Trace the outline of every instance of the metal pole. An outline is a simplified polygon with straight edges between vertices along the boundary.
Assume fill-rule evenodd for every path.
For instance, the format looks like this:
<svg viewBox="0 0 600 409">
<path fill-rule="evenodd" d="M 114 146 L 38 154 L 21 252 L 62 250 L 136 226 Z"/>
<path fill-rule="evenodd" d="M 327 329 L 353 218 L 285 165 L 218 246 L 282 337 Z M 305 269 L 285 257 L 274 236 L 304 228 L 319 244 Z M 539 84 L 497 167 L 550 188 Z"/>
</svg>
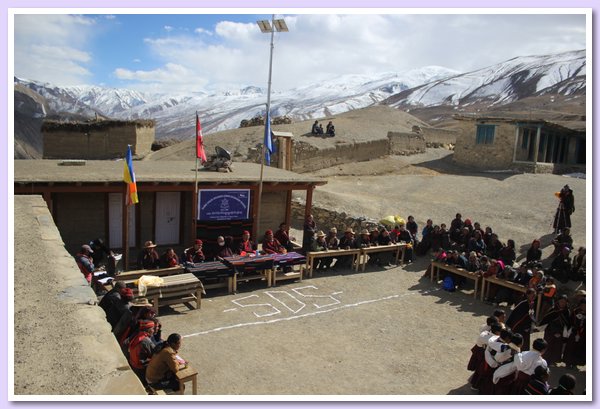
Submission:
<svg viewBox="0 0 600 409">
<path fill-rule="evenodd" d="M 197 147 L 196 148 L 195 174 L 195 188 L 194 192 L 195 196 L 191 202 L 196 204 L 192 210 L 193 218 L 193 223 L 194 229 L 193 234 L 191 238 L 192 240 L 196 239 L 197 235 L 197 217 L 198 217 L 197 213 L 198 201 L 197 202 L 198 194 L 198 160 L 199 160 L 198 156 Z M 198 143 L 197 138 L 198 138 L 197 131 L 196 126 L 197 128 L 197 122 L 195 125 L 196 133 L 195 137 L 196 141 L 196 145 Z M 198 121 L 198 114 L 196 110 L 196 118 Z"/>
<path fill-rule="evenodd" d="M 265 151 L 264 140 L 263 142 L 261 152 L 261 167 L 260 174 L 258 195 L 257 202 L 257 212 L 256 229 L 257 235 L 256 240 L 257 244 L 260 233 L 260 227 L 261 205 L 263 185 L 263 179 L 265 155 Z M 267 125 L 266 122 L 270 116 L 270 102 L 271 86 L 272 68 L 272 64 L 274 44 L 274 35 L 275 29 L 274 18 L 274 14 L 272 15 L 271 30 L 270 53 L 269 73 L 268 78 L 267 111 L 265 117 L 265 130 Z"/>
</svg>

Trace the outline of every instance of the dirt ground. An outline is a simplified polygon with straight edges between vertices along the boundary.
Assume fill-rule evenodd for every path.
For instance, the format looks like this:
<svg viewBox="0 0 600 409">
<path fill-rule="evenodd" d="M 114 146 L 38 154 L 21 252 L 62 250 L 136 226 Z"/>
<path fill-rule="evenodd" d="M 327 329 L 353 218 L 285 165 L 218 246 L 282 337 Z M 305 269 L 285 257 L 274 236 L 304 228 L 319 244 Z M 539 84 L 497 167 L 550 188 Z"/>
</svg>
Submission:
<svg viewBox="0 0 600 409">
<path fill-rule="evenodd" d="M 390 400 L 405 400 L 407 395 L 469 395 L 467 363 L 479 328 L 495 307 L 474 299 L 471 288 L 448 294 L 422 275 L 429 262 L 429 257 L 423 257 L 406 266 L 391 268 L 369 268 L 363 273 L 340 271 L 316 274 L 313 278 L 266 288 L 265 283 L 241 283 L 238 294 L 209 293 L 200 310 L 189 310 L 184 305 L 160 311 L 165 335 L 176 331 L 184 336 L 181 354 L 200 370 L 199 393 L 206 395 L 283 395 L 283 400 L 298 395 L 388 395 Z M 550 254 L 551 221 L 558 202 L 553 193 L 567 183 L 574 189 L 576 208 L 572 221 L 575 246 L 586 246 L 586 180 L 553 175 L 483 173 L 471 174 L 453 166 L 447 150 L 429 150 L 426 154 L 409 157 L 394 157 L 322 170 L 316 173 L 328 177 L 329 183 L 317 189 L 313 198 L 317 205 L 377 219 L 390 214 L 413 215 L 421 228 L 427 218 L 448 224 L 457 212 L 470 219 L 493 227 L 503 241 L 512 237 L 522 253 L 534 238 L 542 238 L 545 258 Z M 578 378 L 577 393 L 581 393 L 585 384 L 585 367 L 568 370 Z M 567 368 L 552 367 L 551 385 L 555 385 Z"/>
</svg>

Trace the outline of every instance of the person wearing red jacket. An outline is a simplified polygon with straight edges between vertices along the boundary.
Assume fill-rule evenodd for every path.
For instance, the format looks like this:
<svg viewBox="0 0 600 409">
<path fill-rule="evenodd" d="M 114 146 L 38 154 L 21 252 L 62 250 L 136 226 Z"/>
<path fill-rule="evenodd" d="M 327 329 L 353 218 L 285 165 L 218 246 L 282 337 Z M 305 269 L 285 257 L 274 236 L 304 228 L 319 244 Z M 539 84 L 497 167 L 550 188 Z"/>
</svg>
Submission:
<svg viewBox="0 0 600 409">
<path fill-rule="evenodd" d="M 138 323 L 139 331 L 132 339 L 129 344 L 129 362 L 133 370 L 143 383 L 144 385 L 146 379 L 145 375 L 146 369 L 151 359 L 155 349 L 155 344 L 152 339 L 156 323 L 152 320 L 143 320 Z"/>
</svg>

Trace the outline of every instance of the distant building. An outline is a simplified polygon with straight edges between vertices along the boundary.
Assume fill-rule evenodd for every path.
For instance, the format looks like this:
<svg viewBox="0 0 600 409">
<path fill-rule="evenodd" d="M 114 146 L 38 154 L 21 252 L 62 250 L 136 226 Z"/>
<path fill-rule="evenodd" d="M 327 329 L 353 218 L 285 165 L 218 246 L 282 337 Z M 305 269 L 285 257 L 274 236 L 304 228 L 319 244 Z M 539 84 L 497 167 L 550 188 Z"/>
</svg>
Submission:
<svg viewBox="0 0 600 409">
<path fill-rule="evenodd" d="M 127 148 L 128 144 L 132 146 L 132 153 L 139 156 L 150 152 L 151 146 L 155 139 L 155 124 L 153 120 L 120 121 L 114 120 L 103 120 L 92 122 L 64 122 L 47 120 L 42 123 L 43 147 L 43 159 L 109 159 L 122 158 Z"/>
<path fill-rule="evenodd" d="M 586 134 L 584 122 L 560 123 L 540 120 L 505 118 L 454 116 L 455 119 L 461 122 L 461 131 L 457 138 L 454 156 L 455 163 L 482 170 L 501 170 L 510 169 L 538 173 L 560 173 L 574 171 L 586 171 Z"/>
</svg>

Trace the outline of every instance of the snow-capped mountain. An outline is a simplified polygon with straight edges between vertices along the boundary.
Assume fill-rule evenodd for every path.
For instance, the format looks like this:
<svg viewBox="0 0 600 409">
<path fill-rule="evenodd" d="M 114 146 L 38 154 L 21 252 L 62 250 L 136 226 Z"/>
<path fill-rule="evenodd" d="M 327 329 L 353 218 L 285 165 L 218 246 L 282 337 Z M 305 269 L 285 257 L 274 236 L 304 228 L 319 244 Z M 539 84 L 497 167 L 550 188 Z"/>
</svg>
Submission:
<svg viewBox="0 0 600 409">
<path fill-rule="evenodd" d="M 96 114 L 107 117 L 122 119 L 150 118 L 156 121 L 156 139 L 167 138 L 182 139 L 192 137 L 195 112 L 200 114 L 204 133 L 209 133 L 238 127 L 241 121 L 266 113 L 266 89 L 250 86 L 237 90 L 229 90 L 217 93 L 198 93 L 183 95 L 146 94 L 125 89 L 107 89 L 95 86 L 81 86 L 61 87 L 15 78 L 15 83 L 29 88 L 45 98 L 51 111 L 57 113 L 75 113 L 91 116 Z M 294 121 L 326 116 L 368 106 L 381 101 L 396 93 L 423 83 L 457 74 L 455 71 L 439 67 L 426 67 L 401 73 L 386 73 L 372 76 L 360 75 L 342 76 L 333 80 L 285 91 L 272 91 L 272 116 L 289 115 Z"/>
<path fill-rule="evenodd" d="M 397 73 L 384 73 L 376 75 L 347 75 L 284 91 L 273 90 L 271 97 L 271 116 L 289 116 L 295 121 L 326 117 L 380 103 L 384 103 L 400 108 L 452 106 L 462 108 L 476 103 L 485 106 L 499 106 L 536 95 L 555 94 L 565 95 L 585 94 L 586 88 L 585 74 L 586 66 L 585 50 L 581 50 L 551 55 L 519 57 L 482 69 L 464 74 L 446 68 L 433 66 Z M 60 117 L 66 114 L 92 117 L 96 115 L 119 119 L 155 119 L 157 139 L 185 139 L 194 137 L 196 111 L 200 116 L 205 134 L 239 127 L 242 120 L 265 114 L 266 108 L 266 89 L 254 86 L 210 93 L 197 92 L 186 95 L 169 95 L 142 93 L 133 90 L 105 88 L 94 86 L 77 86 L 63 87 L 15 78 L 15 101 L 24 90 L 39 97 L 26 99 L 32 103 L 39 103 L 42 108 L 29 107 L 27 112 L 36 111 L 37 120 L 43 119 L 40 115 Z M 19 112 L 19 105 L 15 104 L 15 141 L 20 136 L 19 126 L 25 129 L 27 113 Z M 39 143 L 27 151 L 40 150 L 42 134 L 38 134 Z M 33 136 L 27 135 L 29 141 L 36 140 Z"/>
<path fill-rule="evenodd" d="M 490 106 L 506 104 L 529 96 L 540 95 L 547 93 L 557 93 L 568 95 L 579 92 L 585 92 L 585 83 L 586 65 L 585 50 L 580 50 L 551 55 L 519 57 L 483 69 L 430 82 L 402 92 L 389 98 L 386 103 L 392 106 L 399 107 L 415 106 L 426 107 L 445 105 L 464 106 L 476 103 L 484 103 Z"/>
</svg>

